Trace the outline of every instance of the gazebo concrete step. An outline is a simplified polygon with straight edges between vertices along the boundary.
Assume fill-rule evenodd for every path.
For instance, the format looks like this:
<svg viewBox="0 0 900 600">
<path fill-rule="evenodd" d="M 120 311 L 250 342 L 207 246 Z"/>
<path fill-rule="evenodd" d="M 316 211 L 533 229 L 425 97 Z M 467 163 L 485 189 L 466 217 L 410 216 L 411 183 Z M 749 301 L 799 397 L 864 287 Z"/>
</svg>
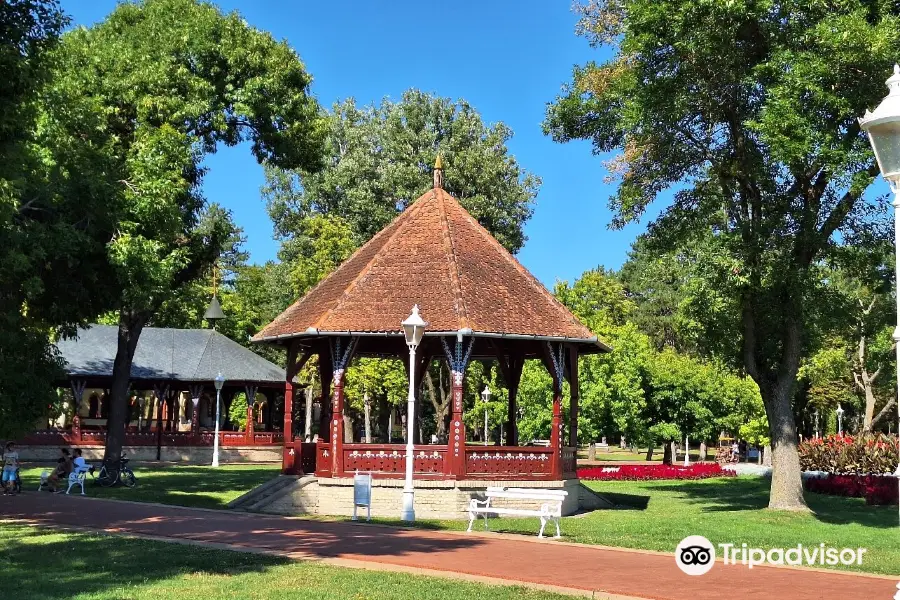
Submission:
<svg viewBox="0 0 900 600">
<path fill-rule="evenodd" d="M 292 475 L 280 475 L 256 487 L 228 503 L 228 507 L 232 509 L 246 509 L 260 500 L 290 485 L 299 478 Z"/>
<path fill-rule="evenodd" d="M 249 512 L 259 512 L 279 514 L 302 514 L 316 511 L 318 503 L 318 478 L 309 474 L 299 478 L 294 478 L 287 484 L 272 490 L 244 509 Z"/>
</svg>

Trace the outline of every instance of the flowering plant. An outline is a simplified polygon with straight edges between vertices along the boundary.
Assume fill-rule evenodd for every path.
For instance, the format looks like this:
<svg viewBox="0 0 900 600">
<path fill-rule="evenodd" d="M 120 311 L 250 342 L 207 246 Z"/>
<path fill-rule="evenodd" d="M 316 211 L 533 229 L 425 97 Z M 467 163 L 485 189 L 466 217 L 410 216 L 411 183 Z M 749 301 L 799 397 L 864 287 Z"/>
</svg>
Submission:
<svg viewBox="0 0 900 600">
<path fill-rule="evenodd" d="M 833 435 L 823 438 L 807 440 L 799 445 L 801 469 L 811 471 L 823 471 L 837 474 L 856 475 L 882 474 L 895 472 L 897 465 L 898 455 L 896 437 L 880 435 L 862 435 L 854 437 L 847 435 Z"/>
<path fill-rule="evenodd" d="M 672 465 L 628 465 L 604 467 L 588 467 L 578 469 L 578 478 L 585 480 L 631 480 L 636 481 L 659 480 L 691 480 L 735 475 L 732 471 L 723 469 L 718 463 L 695 463 L 687 467 Z"/>
<path fill-rule="evenodd" d="M 835 475 L 831 474 L 824 478 L 817 478 L 806 480 L 805 486 L 808 491 L 815 493 L 847 497 L 856 497 L 865 498 L 868 505 L 881 505 L 898 504 L 898 486 L 896 477 L 865 475 L 867 476 L 847 475 Z"/>
</svg>

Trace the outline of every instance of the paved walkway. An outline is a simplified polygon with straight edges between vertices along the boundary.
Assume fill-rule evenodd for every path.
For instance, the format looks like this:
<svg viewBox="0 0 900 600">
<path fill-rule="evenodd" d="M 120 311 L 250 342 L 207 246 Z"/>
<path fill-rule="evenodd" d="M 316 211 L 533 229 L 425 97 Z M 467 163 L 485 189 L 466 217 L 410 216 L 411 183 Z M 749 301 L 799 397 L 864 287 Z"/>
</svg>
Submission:
<svg viewBox="0 0 900 600">
<path fill-rule="evenodd" d="M 361 561 L 389 569 L 423 569 L 565 588 L 585 592 L 603 592 L 621 597 L 661 600 L 718 600 L 732 596 L 744 600 L 891 600 L 896 592 L 896 580 L 841 573 L 766 567 L 755 568 L 718 564 L 705 576 L 693 577 L 682 574 L 671 555 L 620 550 L 496 535 L 475 535 L 394 528 L 339 522 L 322 522 L 282 517 L 112 501 L 32 492 L 15 497 L 0 497 L 0 518 L 28 521 L 38 524 L 77 527 L 198 542 L 204 542 L 288 553 L 294 556 L 342 561 Z"/>
</svg>

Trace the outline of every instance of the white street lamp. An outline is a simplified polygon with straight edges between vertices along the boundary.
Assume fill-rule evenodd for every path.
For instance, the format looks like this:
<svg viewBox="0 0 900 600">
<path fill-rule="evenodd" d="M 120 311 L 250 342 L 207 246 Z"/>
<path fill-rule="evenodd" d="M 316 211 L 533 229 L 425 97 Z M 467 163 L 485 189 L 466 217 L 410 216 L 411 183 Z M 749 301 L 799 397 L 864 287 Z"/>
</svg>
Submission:
<svg viewBox="0 0 900 600">
<path fill-rule="evenodd" d="M 415 398 L 414 379 L 416 350 L 424 335 L 424 331 L 428 324 L 419 314 L 418 305 L 414 305 L 410 316 L 401 323 L 407 344 L 409 348 L 409 388 L 408 395 L 406 462 L 405 483 L 403 491 L 402 520 L 410 522 L 415 521 L 414 502 L 413 473 L 414 452 L 413 437 L 415 418 Z"/>
<path fill-rule="evenodd" d="M 889 92 L 876 109 L 871 112 L 867 110 L 860 122 L 861 128 L 867 132 L 881 172 L 894 194 L 895 250 L 898 254 L 895 260 L 895 285 L 900 285 L 900 67 L 895 63 L 893 75 L 886 81 Z M 898 324 L 892 336 L 896 344 L 898 398 L 900 398 L 900 288 L 896 294 Z M 900 409 L 898 409 L 898 466 L 895 473 L 900 487 Z"/>
<path fill-rule="evenodd" d="M 839 404 L 836 410 L 838 431 L 838 435 L 843 435 L 842 422 L 842 417 L 845 412 Z"/>
<path fill-rule="evenodd" d="M 219 433 L 220 421 L 221 399 L 221 391 L 226 380 L 220 371 L 214 379 L 214 384 L 216 391 L 216 399 L 217 401 L 215 415 L 214 442 L 214 448 L 212 462 L 213 467 L 219 467 Z"/>
<path fill-rule="evenodd" d="M 488 403 L 491 396 L 491 392 L 490 387 L 486 385 L 481 395 L 483 400 L 484 408 L 484 445 L 487 446 L 488 444 Z"/>
<path fill-rule="evenodd" d="M 819 439 L 819 414 L 817 409 L 814 413 L 814 418 L 815 426 L 814 424 L 815 434 L 815 439 Z"/>
</svg>

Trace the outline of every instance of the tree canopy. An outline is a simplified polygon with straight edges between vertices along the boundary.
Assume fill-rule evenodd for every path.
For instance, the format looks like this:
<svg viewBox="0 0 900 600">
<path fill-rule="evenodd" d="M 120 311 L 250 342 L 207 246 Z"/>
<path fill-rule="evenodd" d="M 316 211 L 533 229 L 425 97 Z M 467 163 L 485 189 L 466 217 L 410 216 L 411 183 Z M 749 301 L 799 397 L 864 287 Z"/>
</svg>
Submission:
<svg viewBox="0 0 900 600">
<path fill-rule="evenodd" d="M 234 249 L 236 230 L 227 212 L 206 201 L 201 192 L 203 157 L 219 144 L 235 145 L 247 139 L 257 160 L 284 167 L 302 166 L 313 171 L 320 164 L 323 127 L 318 104 L 308 91 L 311 79 L 293 48 L 248 25 L 238 14 L 223 15 L 215 6 L 193 0 L 150 0 L 120 5 L 102 23 L 66 33 L 54 55 L 53 92 L 61 101 L 44 105 L 48 120 L 75 136 L 87 132 L 96 137 L 103 168 L 95 170 L 107 187 L 103 200 L 116 225 L 106 241 L 107 274 L 117 292 L 108 296 L 109 308 L 118 312 L 119 344 L 114 366 L 106 458 L 117 461 L 124 432 L 130 364 L 142 327 L 185 286 L 208 273 L 221 254 Z"/>
<path fill-rule="evenodd" d="M 900 39 L 900 12 L 894 3 L 854 1 L 837 3 L 671 0 L 596 0 L 581 6 L 580 30 L 594 45 L 612 48 L 611 59 L 575 68 L 572 82 L 548 109 L 545 129 L 555 140 L 590 139 L 596 152 L 620 152 L 607 164 L 619 184 L 611 201 L 617 226 L 633 221 L 664 193 L 674 200 L 651 225 L 650 236 L 660 246 L 682 246 L 712 230 L 714 255 L 701 258 L 719 271 L 718 289 L 738 308 L 733 320 L 739 324 L 742 368 L 759 384 L 771 427 L 774 471 L 770 507 L 796 509 L 804 507 L 797 449 L 797 432 L 790 406 L 810 318 L 805 309 L 817 288 L 814 266 L 830 247 L 850 243 L 861 233 L 884 226 L 885 206 L 863 194 L 877 173 L 873 155 L 856 119 L 884 95 L 884 82 Z"/>
<path fill-rule="evenodd" d="M 349 227 L 354 245 L 359 247 L 432 186 L 432 168 L 439 153 L 442 157 L 446 173 L 444 187 L 510 251 L 517 252 L 525 242 L 523 227 L 531 215 L 540 180 L 520 167 L 506 146 L 513 132 L 501 122 L 487 127 L 473 107 L 463 100 L 454 101 L 409 89 L 398 102 L 385 100 L 378 106 L 359 107 L 352 98 L 335 104 L 329 116 L 325 146 L 325 168 L 320 171 L 269 169 L 264 193 L 277 234 L 283 241 L 282 251 L 286 260 L 297 255 L 296 245 L 303 246 L 311 228 L 321 228 L 325 223 L 311 225 L 308 220 L 318 215 L 328 217 L 330 228 Z"/>
</svg>

